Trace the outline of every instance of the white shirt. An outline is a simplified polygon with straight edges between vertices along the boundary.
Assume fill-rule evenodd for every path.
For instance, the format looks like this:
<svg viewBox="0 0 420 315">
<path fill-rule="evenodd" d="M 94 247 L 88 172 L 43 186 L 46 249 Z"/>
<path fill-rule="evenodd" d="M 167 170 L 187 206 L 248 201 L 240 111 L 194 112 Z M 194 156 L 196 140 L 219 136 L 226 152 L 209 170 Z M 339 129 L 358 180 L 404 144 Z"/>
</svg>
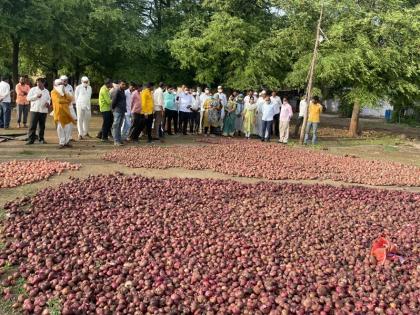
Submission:
<svg viewBox="0 0 420 315">
<path fill-rule="evenodd" d="M 1 81 L 0 84 L 0 102 L 10 103 L 11 102 L 10 91 L 10 84 L 4 81 Z"/>
<path fill-rule="evenodd" d="M 262 108 L 265 102 L 264 98 L 263 97 L 259 97 L 257 100 L 256 105 L 257 103 L 257 113 L 262 113 Z"/>
<path fill-rule="evenodd" d="M 192 95 L 184 93 L 180 93 L 179 96 L 179 111 L 184 112 L 190 112 L 190 110 L 188 107 L 188 106 L 192 106 L 194 100 L 193 99 Z"/>
<path fill-rule="evenodd" d="M 72 96 L 74 95 L 74 91 L 72 86 L 69 84 L 68 84 L 64 86 L 65 92 L 66 93 Z M 73 100 L 71 104 L 74 104 L 74 102 Z"/>
<path fill-rule="evenodd" d="M 227 98 L 226 93 L 225 95 L 222 91 L 222 93 L 218 93 L 221 103 L 223 107 L 227 105 Z"/>
<path fill-rule="evenodd" d="M 85 87 L 82 83 L 76 87 L 75 94 L 75 98 L 76 106 L 81 109 L 90 111 L 91 109 L 91 101 L 92 89 L 89 85 Z"/>
<path fill-rule="evenodd" d="M 278 96 L 274 96 L 276 97 L 271 96 L 270 98 L 273 105 L 274 105 L 275 115 L 279 114 L 280 112 L 280 106 L 282 105 L 281 98 Z"/>
<path fill-rule="evenodd" d="M 204 104 L 206 100 L 210 98 L 210 95 L 203 93 L 200 96 L 200 107 L 202 112 L 204 112 Z"/>
<path fill-rule="evenodd" d="M 161 111 L 163 110 L 164 102 L 164 97 L 162 88 L 158 87 L 154 92 L 153 95 L 154 107 L 154 111 Z"/>
<path fill-rule="evenodd" d="M 126 114 L 131 115 L 131 93 L 129 89 L 127 89 L 125 90 L 126 104 Z"/>
<path fill-rule="evenodd" d="M 200 103 L 200 96 L 193 96 L 193 101 L 192 108 L 195 112 L 196 111 L 201 108 Z"/>
<path fill-rule="evenodd" d="M 267 104 L 265 101 L 264 104 L 262 106 L 262 120 L 265 121 L 272 121 L 273 119 L 274 113 L 275 111 L 273 103 L 271 103 Z"/>
<path fill-rule="evenodd" d="M 299 117 L 304 117 L 306 112 L 307 112 L 307 109 L 308 105 L 305 99 L 304 99 L 300 101 L 299 106 Z"/>
<path fill-rule="evenodd" d="M 51 99 L 49 91 L 45 88 L 42 90 L 37 86 L 31 88 L 27 96 L 27 99 L 30 103 L 30 112 L 48 113 L 48 105 L 45 104 L 50 104 Z M 37 98 L 39 94 L 42 94 L 41 98 Z"/>
</svg>

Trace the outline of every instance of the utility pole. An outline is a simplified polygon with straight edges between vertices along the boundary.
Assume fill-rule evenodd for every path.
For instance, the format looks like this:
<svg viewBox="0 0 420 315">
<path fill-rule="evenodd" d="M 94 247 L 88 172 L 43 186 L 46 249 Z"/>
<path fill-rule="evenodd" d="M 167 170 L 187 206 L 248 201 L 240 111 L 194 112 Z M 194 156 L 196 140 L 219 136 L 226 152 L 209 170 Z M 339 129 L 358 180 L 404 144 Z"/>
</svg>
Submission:
<svg viewBox="0 0 420 315">
<path fill-rule="evenodd" d="M 300 135 L 300 144 L 304 144 L 304 139 L 305 133 L 308 117 L 309 106 L 312 95 L 313 80 L 316 60 L 317 58 L 318 49 L 319 45 L 319 40 L 321 28 L 321 24 L 323 13 L 323 6 L 322 4 L 318 22 L 316 34 L 315 45 L 312 59 L 309 72 L 309 76 L 306 94 L 306 101 L 308 105 L 307 109 L 305 113 Z"/>
</svg>

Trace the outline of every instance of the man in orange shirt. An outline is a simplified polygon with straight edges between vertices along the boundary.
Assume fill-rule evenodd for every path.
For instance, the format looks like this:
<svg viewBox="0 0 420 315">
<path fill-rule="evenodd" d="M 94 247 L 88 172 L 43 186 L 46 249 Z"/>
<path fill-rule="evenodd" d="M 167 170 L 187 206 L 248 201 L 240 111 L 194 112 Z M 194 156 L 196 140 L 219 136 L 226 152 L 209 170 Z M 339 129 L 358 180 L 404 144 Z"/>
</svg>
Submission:
<svg viewBox="0 0 420 315">
<path fill-rule="evenodd" d="M 51 92 L 51 97 L 53 108 L 54 116 L 54 120 L 57 126 L 57 132 L 59 140 L 59 149 L 66 147 L 71 147 L 70 142 L 72 130 L 72 125 L 77 123 L 76 122 L 71 113 L 70 105 L 72 106 L 73 99 L 72 95 L 67 93 L 63 84 L 62 80 L 58 79 L 54 81 L 54 88 Z"/>
<path fill-rule="evenodd" d="M 23 122 L 24 129 L 25 128 L 27 128 L 27 119 L 29 111 L 29 103 L 27 100 L 27 96 L 29 92 L 30 88 L 29 84 L 27 83 L 27 79 L 25 76 L 21 76 L 18 83 L 15 88 L 16 94 L 16 102 L 18 110 L 18 117 L 17 122 L 18 128 L 21 128 L 21 122 Z"/>
</svg>

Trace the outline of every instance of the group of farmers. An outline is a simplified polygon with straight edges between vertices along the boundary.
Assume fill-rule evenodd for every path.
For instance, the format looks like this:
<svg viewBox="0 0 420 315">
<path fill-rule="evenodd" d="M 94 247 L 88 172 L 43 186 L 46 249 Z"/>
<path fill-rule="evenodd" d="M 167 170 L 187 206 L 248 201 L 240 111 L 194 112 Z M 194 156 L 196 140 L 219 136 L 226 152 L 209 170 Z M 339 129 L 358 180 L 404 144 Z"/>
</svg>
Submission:
<svg viewBox="0 0 420 315">
<path fill-rule="evenodd" d="M 275 135 L 280 143 L 287 143 L 289 138 L 289 124 L 294 112 L 286 97 L 281 99 L 275 91 L 268 93 L 264 90 L 259 93 L 250 90 L 244 94 L 234 91 L 228 98 L 221 85 L 213 95 L 209 88 L 193 90 L 186 86 L 174 87 L 160 83 L 155 87 L 150 83 L 140 85 L 133 82 L 107 80 L 99 90 L 99 107 L 102 117 L 102 127 L 97 137 L 106 142 L 112 136 L 115 146 L 122 146 L 124 142 L 138 142 L 141 134 L 147 135 L 148 143 L 176 133 L 189 134 L 220 135 L 230 137 L 243 135 L 248 139 L 254 135 L 264 141 L 270 141 L 271 136 Z M 84 76 L 75 90 L 68 82 L 68 78 L 64 75 L 54 81 L 54 86 L 51 93 L 45 87 L 46 80 L 40 77 L 36 81 L 36 86 L 31 88 L 27 77 L 21 77 L 15 89 L 18 115 L 18 128 L 23 127 L 27 128 L 28 113 L 30 112 L 30 120 L 27 145 L 34 144 L 38 135 L 38 143 L 45 143 L 44 134 L 48 112 L 53 117 L 56 125 L 60 148 L 71 147 L 72 125 L 77 125 L 79 141 L 90 137 L 89 130 L 91 111 L 92 89 L 88 78 Z M 306 112 L 308 112 L 308 121 L 305 134 L 305 145 L 309 139 L 309 133 L 312 128 L 312 144 L 317 142 L 317 129 L 323 107 L 318 98 L 314 96 L 309 105 L 304 97 L 299 104 L 299 112 L 294 136 L 298 135 Z M 0 128 L 9 128 L 11 112 L 10 105 L 10 86 L 7 80 L 2 78 L 0 85 Z"/>
</svg>

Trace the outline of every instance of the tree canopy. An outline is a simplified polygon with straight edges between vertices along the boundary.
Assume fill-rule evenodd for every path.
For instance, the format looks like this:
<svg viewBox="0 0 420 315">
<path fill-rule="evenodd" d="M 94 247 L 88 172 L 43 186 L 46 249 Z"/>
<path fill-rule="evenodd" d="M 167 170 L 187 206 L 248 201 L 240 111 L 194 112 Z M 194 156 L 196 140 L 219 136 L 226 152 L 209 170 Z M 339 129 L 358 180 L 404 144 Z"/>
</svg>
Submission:
<svg viewBox="0 0 420 315">
<path fill-rule="evenodd" d="M 18 73 L 43 74 L 53 77 L 65 72 L 77 80 L 83 73 L 100 82 L 105 77 L 122 78 L 139 81 L 164 81 L 171 84 L 223 84 L 231 88 L 244 89 L 249 88 L 304 89 L 307 81 L 308 69 L 312 55 L 316 26 L 321 6 L 323 5 L 322 36 L 315 74 L 316 90 L 366 105 L 375 104 L 378 99 L 389 99 L 396 102 L 413 103 L 419 99 L 420 57 L 420 6 L 416 0 L 328 0 L 320 1 L 298 0 L 87 0 L 56 1 L 52 0 L 3 0 L 0 5 L 0 72 L 11 73 L 16 81 Z"/>
</svg>

